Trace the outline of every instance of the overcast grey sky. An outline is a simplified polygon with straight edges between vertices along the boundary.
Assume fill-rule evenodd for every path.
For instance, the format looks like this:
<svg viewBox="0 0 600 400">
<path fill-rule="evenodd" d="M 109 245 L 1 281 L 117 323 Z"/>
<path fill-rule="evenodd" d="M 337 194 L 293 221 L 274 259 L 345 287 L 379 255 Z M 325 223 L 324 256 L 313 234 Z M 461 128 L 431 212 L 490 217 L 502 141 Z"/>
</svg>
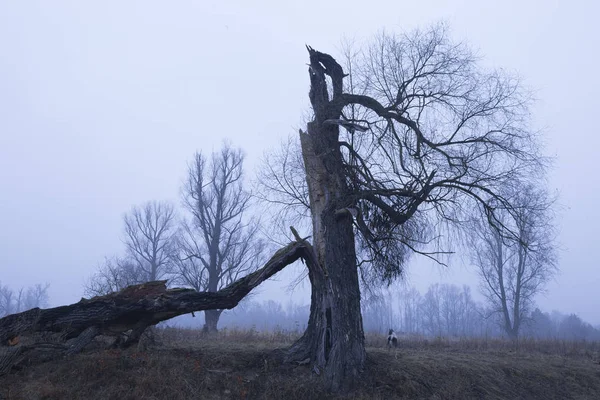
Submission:
<svg viewBox="0 0 600 400">
<path fill-rule="evenodd" d="M 456 39 L 467 41 L 484 56 L 484 63 L 520 74 L 539 100 L 532 109 L 535 126 L 545 132 L 546 153 L 558 157 L 551 178 L 552 188 L 560 191 L 563 209 L 560 221 L 561 273 L 538 302 L 545 309 L 577 313 L 589 322 L 600 323 L 600 264 L 597 257 L 600 189 L 597 164 L 600 142 L 597 121 L 600 102 L 598 2 L 592 1 L 322 1 L 285 2 L 281 1 L 0 1 L 0 281 L 13 287 L 49 281 L 52 305 L 74 302 L 82 296 L 82 284 L 104 256 L 122 252 L 122 216 L 131 206 L 149 200 L 176 200 L 187 162 L 195 150 L 213 150 L 225 137 L 246 150 L 250 174 L 264 151 L 298 128 L 308 104 L 307 44 L 335 55 L 343 36 L 362 40 L 383 29 L 393 31 L 413 28 L 447 20 Z M 468 266 L 456 264 L 446 273 L 424 261 L 410 265 L 409 282 L 422 290 L 435 281 L 476 284 Z M 287 276 L 262 288 L 262 296 L 281 299 Z"/>
</svg>

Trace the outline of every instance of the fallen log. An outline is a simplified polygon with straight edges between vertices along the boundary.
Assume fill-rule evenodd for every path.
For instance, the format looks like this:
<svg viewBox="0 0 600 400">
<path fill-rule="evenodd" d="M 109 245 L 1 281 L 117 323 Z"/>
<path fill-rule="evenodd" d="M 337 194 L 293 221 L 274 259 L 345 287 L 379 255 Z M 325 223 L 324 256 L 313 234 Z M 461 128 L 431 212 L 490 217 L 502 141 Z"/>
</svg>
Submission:
<svg viewBox="0 0 600 400">
<path fill-rule="evenodd" d="M 252 290 L 288 265 L 301 258 L 310 263 L 313 249 L 305 242 L 295 241 L 278 250 L 262 268 L 240 279 L 217 292 L 198 292 L 192 289 L 181 288 L 167 289 L 165 281 L 156 281 L 128 287 L 118 292 L 79 301 L 74 304 L 46 309 L 37 308 L 0 318 L 0 374 L 7 372 L 19 356 L 36 345 L 23 346 L 19 343 L 18 336 L 38 333 L 60 333 L 64 341 L 71 339 L 64 348 L 63 354 L 72 354 L 80 351 L 98 335 L 122 336 L 126 332 L 132 331 L 120 345 L 126 347 L 136 342 L 147 327 L 183 314 L 212 309 L 232 309 Z"/>
</svg>

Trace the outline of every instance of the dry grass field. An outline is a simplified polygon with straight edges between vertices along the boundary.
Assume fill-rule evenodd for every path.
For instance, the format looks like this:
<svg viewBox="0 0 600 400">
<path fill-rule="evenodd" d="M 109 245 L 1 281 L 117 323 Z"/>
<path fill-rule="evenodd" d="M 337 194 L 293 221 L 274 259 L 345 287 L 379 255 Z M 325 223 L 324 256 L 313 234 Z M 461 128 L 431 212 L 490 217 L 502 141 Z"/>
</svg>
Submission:
<svg viewBox="0 0 600 400">
<path fill-rule="evenodd" d="M 371 399 L 600 399 L 600 343 L 526 340 L 516 345 L 508 341 L 485 339 L 455 340 L 414 338 L 402 340 L 398 352 L 385 350 L 385 337 L 374 335 L 367 335 L 368 353 L 367 371 L 354 392 L 343 397 L 328 396 L 310 367 L 282 364 L 282 351 L 297 337 L 295 333 L 277 332 L 264 334 L 253 331 L 223 331 L 216 337 L 203 337 L 196 331 L 171 328 L 155 330 L 155 343 L 143 349 L 113 350 L 90 349 L 81 354 L 59 360 L 45 361 L 26 359 L 11 373 L 0 378 L 0 399 L 287 399 L 291 400 L 334 398 Z"/>
</svg>

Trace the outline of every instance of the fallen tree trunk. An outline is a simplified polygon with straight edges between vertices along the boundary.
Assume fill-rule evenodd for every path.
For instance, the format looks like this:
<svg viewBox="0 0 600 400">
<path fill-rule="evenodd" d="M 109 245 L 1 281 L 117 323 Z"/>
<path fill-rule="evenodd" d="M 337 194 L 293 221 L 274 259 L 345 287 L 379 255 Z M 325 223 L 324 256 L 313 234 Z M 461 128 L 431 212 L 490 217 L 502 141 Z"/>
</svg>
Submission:
<svg viewBox="0 0 600 400">
<path fill-rule="evenodd" d="M 288 265 L 301 258 L 309 263 L 313 261 L 312 248 L 304 241 L 295 241 L 278 250 L 262 268 L 217 292 L 198 292 L 192 289 L 177 288 L 173 289 L 166 289 L 166 281 L 156 281 L 128 287 L 119 292 L 82 300 L 76 304 L 47 309 L 36 308 L 0 319 L 0 373 L 7 372 L 20 354 L 33 346 L 25 346 L 21 349 L 14 348 L 20 335 L 49 332 L 60 333 L 64 340 L 76 338 L 65 349 L 65 354 L 72 354 L 81 350 L 98 335 L 120 336 L 126 332 L 131 331 L 127 339 L 118 345 L 125 346 L 135 343 L 147 327 L 183 314 L 199 311 L 215 309 L 232 309 L 253 289 Z"/>
</svg>

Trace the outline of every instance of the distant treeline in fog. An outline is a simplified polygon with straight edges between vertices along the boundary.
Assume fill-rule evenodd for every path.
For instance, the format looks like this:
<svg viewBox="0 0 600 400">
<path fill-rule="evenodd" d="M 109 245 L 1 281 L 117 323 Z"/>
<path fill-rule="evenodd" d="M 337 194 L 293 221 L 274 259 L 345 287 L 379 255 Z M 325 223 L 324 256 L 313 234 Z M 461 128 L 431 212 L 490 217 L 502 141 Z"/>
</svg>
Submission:
<svg viewBox="0 0 600 400">
<path fill-rule="evenodd" d="M 364 294 L 362 301 L 364 332 L 385 334 L 391 328 L 401 335 L 414 335 L 430 337 L 506 337 L 499 313 L 472 299 L 469 286 L 460 287 L 450 284 L 432 284 L 423 295 L 414 288 L 380 291 L 370 295 Z M 236 309 L 224 311 L 219 322 L 219 329 L 229 328 L 254 329 L 258 331 L 286 330 L 302 332 L 307 326 L 310 306 L 297 304 L 290 302 L 283 304 L 273 300 L 258 301 L 250 299 L 243 301 Z M 548 313 L 536 308 L 526 315 L 521 337 L 552 338 L 571 340 L 600 340 L 600 330 L 587 323 L 575 314 L 563 314 L 556 311 Z M 204 320 L 203 313 L 198 313 L 195 317 L 185 315 L 166 322 L 166 325 L 174 326 L 203 328 Z"/>
<path fill-rule="evenodd" d="M 362 301 L 364 332 L 385 334 L 389 329 L 393 329 L 400 335 L 413 335 L 429 337 L 506 337 L 500 312 L 489 308 L 473 299 L 469 287 L 449 284 L 432 284 L 423 295 L 415 287 L 378 290 L 374 292 L 365 290 Z M 253 329 L 260 331 L 284 330 L 302 332 L 307 326 L 310 306 L 295 303 L 291 301 L 283 304 L 273 300 L 258 301 L 251 297 L 244 300 L 234 309 L 223 312 L 219 322 L 219 329 L 230 328 Z M 591 341 L 600 339 L 600 327 L 594 327 L 574 314 L 565 314 L 554 311 L 548 313 L 536 308 L 527 313 L 520 336 L 548 339 L 583 340 Z M 47 307 L 49 303 L 48 292 L 49 285 L 38 284 L 16 290 L 0 283 L 0 317 L 38 307 Z M 180 316 L 164 323 L 171 326 L 202 328 L 204 324 L 204 313 L 200 312 L 195 315 Z"/>
<path fill-rule="evenodd" d="M 0 281 L 0 317 L 38 307 L 43 308 L 49 306 L 49 297 L 48 292 L 49 284 L 36 284 L 27 288 L 13 289 L 6 285 L 3 285 Z"/>
</svg>

